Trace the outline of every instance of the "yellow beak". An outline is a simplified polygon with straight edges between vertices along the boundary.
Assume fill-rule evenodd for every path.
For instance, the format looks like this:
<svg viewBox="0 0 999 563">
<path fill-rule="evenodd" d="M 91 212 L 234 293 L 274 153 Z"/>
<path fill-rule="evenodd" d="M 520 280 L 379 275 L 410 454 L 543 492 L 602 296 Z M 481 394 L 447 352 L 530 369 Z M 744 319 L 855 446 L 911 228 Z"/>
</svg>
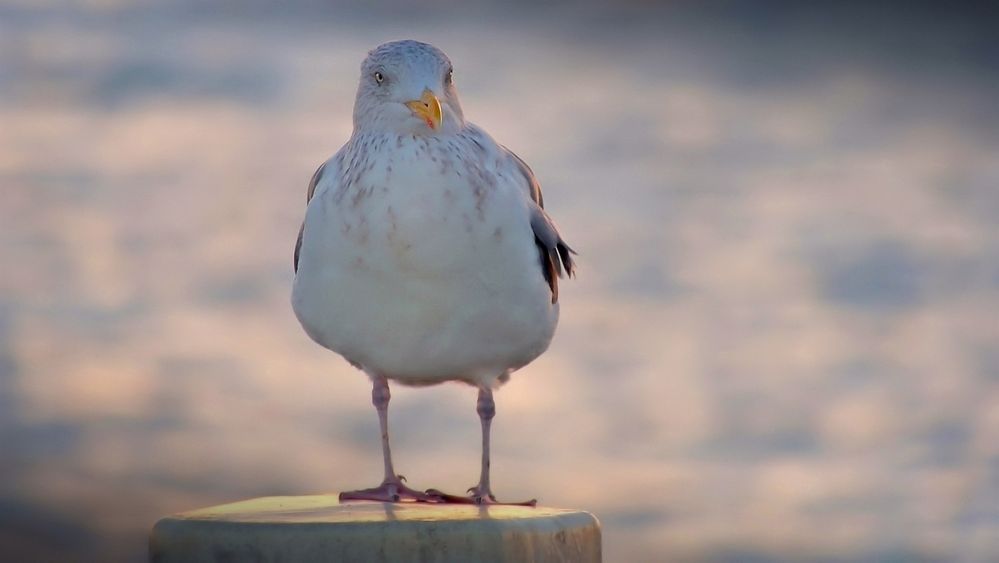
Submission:
<svg viewBox="0 0 999 563">
<path fill-rule="evenodd" d="M 420 99 L 411 101 L 405 103 L 411 110 L 416 115 L 425 121 L 431 129 L 439 129 L 442 123 L 442 110 L 440 102 L 430 89 L 425 89 Z"/>
</svg>

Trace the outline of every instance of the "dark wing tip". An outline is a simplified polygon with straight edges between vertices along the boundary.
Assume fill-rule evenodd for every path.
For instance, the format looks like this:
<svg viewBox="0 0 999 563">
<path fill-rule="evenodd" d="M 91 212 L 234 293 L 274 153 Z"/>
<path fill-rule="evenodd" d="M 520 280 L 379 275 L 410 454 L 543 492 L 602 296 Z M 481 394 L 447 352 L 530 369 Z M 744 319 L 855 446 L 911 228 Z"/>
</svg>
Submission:
<svg viewBox="0 0 999 563">
<path fill-rule="evenodd" d="M 535 240 L 538 247 L 541 264 L 542 272 L 552 294 L 552 304 L 556 303 L 558 299 L 558 280 L 561 275 L 560 264 L 557 255 L 553 256 L 554 252 L 548 249 L 541 240 L 536 237 Z"/>
<path fill-rule="evenodd" d="M 552 303 L 556 303 L 558 299 L 558 279 L 563 276 L 563 272 L 573 278 L 575 274 L 575 263 L 571 255 L 576 252 L 562 239 L 550 217 L 539 207 L 535 207 L 532 216 L 531 224 L 539 254 L 540 263 L 543 275 L 552 292 Z"/>
<path fill-rule="evenodd" d="M 299 231 L 294 250 L 293 262 L 294 268 L 294 272 L 297 274 L 300 253 L 302 245 L 304 232 L 304 220 Z"/>
<path fill-rule="evenodd" d="M 571 255 L 578 255 L 578 253 L 573 249 L 563 240 L 559 238 L 556 248 L 559 257 L 568 276 L 571 278 L 575 276 L 575 262 Z"/>
</svg>

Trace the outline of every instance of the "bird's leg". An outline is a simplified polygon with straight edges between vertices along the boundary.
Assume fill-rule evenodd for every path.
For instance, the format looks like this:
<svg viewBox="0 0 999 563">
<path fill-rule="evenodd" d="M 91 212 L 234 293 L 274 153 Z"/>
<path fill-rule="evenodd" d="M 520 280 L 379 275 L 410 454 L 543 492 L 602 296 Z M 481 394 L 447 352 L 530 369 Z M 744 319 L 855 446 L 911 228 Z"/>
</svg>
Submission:
<svg viewBox="0 0 999 563">
<path fill-rule="evenodd" d="M 381 442 L 383 454 L 384 472 L 386 482 L 393 478 L 397 477 L 392 462 L 389 438 L 388 433 L 388 406 L 391 396 L 387 381 L 384 377 L 377 377 L 373 383 L 372 398 L 372 402 L 376 409 L 379 420 Z"/>
<path fill-rule="evenodd" d="M 495 502 L 490 486 L 490 438 L 491 422 L 495 415 L 495 404 L 491 389 L 480 388 L 477 403 L 477 412 L 480 418 L 482 433 L 482 453 L 480 479 L 478 485 L 468 490 L 477 503 L 486 498 Z"/>
<path fill-rule="evenodd" d="M 339 497 L 340 501 L 351 500 L 370 500 L 388 502 L 398 502 L 406 499 L 421 502 L 436 502 L 439 498 L 411 489 L 403 484 L 404 477 L 395 473 L 391 457 L 391 452 L 389 443 L 387 414 L 389 401 L 391 396 L 386 378 L 378 376 L 373 378 L 372 402 L 377 410 L 380 425 L 384 467 L 384 481 L 377 487 L 340 493 Z"/>
<path fill-rule="evenodd" d="M 480 388 L 477 403 L 477 412 L 480 418 L 482 430 L 482 456 L 480 478 L 479 484 L 468 489 L 469 497 L 444 494 L 435 490 L 430 490 L 426 492 L 446 502 L 465 504 L 501 504 L 531 506 L 536 506 L 536 499 L 523 502 L 508 503 L 498 502 L 491 491 L 490 482 L 490 438 L 491 422 L 495 415 L 495 405 L 492 390 L 488 388 Z"/>
</svg>

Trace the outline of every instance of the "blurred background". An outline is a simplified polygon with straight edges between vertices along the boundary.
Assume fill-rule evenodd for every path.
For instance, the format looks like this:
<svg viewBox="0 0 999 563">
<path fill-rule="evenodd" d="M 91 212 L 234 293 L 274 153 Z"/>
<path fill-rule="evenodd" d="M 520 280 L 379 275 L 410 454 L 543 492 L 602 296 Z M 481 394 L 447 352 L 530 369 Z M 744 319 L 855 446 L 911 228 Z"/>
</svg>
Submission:
<svg viewBox="0 0 999 563">
<path fill-rule="evenodd" d="M 493 477 L 498 496 L 593 510 L 603 522 L 607 561 L 999 561 L 999 35 L 995 10 L 984 4 L 743 2 L 499 3 L 396 2 L 374 6 L 318 1 L 7 0 L 0 5 L 0 560 L 143 561 L 148 530 L 163 514 L 255 496 L 321 493 L 374 485 L 381 471 L 377 424 L 367 378 L 305 337 L 289 307 L 293 249 L 311 173 L 348 138 L 358 67 L 367 50 L 388 39 L 411 38 L 432 42 L 451 54 L 466 114 L 531 163 L 545 189 L 547 207 L 580 255 L 579 279 L 562 284 L 562 326 L 549 352 L 515 376 L 497 395 Z M 479 435 L 473 388 L 394 389 L 391 416 L 396 464 L 415 486 L 461 491 L 478 479 Z"/>
</svg>

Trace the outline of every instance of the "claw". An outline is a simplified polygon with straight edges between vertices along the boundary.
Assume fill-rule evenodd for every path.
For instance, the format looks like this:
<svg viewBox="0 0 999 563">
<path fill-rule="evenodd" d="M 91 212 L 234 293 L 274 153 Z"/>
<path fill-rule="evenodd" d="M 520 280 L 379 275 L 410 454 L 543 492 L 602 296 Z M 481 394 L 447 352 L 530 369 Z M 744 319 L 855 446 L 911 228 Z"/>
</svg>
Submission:
<svg viewBox="0 0 999 563">
<path fill-rule="evenodd" d="M 402 484 L 401 480 L 387 480 L 377 487 L 352 491 L 342 492 L 339 496 L 340 501 L 363 500 L 386 502 L 403 502 L 407 501 L 423 503 L 433 503 L 442 502 L 441 498 L 411 489 Z"/>
<path fill-rule="evenodd" d="M 499 502 L 491 492 L 487 492 L 484 494 L 478 492 L 478 487 L 472 487 L 468 489 L 469 495 L 465 496 L 448 494 L 436 489 L 427 489 L 424 494 L 436 498 L 436 502 L 452 504 L 497 505 L 522 506 L 536 507 L 537 503 L 537 499 L 521 502 Z"/>
<path fill-rule="evenodd" d="M 488 504 L 497 503 L 496 498 L 491 494 L 489 494 L 485 497 L 478 495 L 475 498 L 476 504 L 481 505 L 486 498 L 490 501 Z"/>
</svg>

